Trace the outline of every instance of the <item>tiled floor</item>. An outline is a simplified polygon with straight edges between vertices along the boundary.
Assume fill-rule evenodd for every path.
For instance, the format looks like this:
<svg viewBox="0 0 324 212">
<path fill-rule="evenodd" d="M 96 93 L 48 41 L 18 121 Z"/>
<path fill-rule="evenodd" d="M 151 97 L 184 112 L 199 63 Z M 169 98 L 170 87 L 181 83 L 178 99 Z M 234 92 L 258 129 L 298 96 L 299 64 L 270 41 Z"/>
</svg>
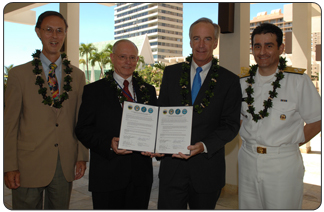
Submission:
<svg viewBox="0 0 324 212">
<path fill-rule="evenodd" d="M 321 192 L 321 140 L 319 136 L 312 139 L 312 152 L 307 154 L 302 154 L 304 161 L 305 168 L 304 185 L 304 190 L 303 209 L 316 210 L 321 204 L 322 197 Z M 70 209 L 88 209 L 86 210 L 92 209 L 92 205 L 91 194 L 88 190 L 88 172 L 86 172 L 86 175 L 81 179 L 74 182 L 70 206 Z M 228 210 L 238 209 L 238 197 L 237 193 L 222 192 L 215 209 Z M 153 183 L 151 197 L 149 205 L 149 209 L 157 209 L 158 187 L 158 177 L 157 177 L 159 166 L 159 162 L 154 160 L 153 164 L 154 168 L 154 181 Z M 11 210 L 11 191 L 4 186 L 4 206 Z"/>
</svg>

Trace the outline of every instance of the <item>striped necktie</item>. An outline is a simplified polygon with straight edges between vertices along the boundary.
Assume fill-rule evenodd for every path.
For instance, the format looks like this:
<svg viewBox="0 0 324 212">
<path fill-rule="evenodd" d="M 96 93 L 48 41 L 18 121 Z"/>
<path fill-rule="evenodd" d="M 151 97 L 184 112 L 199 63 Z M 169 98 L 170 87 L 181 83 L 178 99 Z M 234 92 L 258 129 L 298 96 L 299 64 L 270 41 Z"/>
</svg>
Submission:
<svg viewBox="0 0 324 212">
<path fill-rule="evenodd" d="M 57 79 L 55 74 L 55 70 L 57 67 L 58 66 L 54 63 L 51 63 L 49 66 L 50 70 L 48 76 L 48 82 L 51 93 L 54 100 L 58 100 L 59 96 L 59 89 Z"/>
</svg>

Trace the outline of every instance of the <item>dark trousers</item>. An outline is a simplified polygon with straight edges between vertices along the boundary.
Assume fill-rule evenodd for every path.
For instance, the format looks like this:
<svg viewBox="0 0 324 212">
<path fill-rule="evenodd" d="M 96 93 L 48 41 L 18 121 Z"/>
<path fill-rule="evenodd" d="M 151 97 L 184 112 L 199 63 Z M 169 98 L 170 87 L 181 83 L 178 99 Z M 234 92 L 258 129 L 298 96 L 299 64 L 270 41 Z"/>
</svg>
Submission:
<svg viewBox="0 0 324 212">
<path fill-rule="evenodd" d="M 131 182 L 126 188 L 119 190 L 104 192 L 92 192 L 93 209 L 147 209 L 149 202 L 151 190 L 151 186 L 134 186 Z"/>
<path fill-rule="evenodd" d="M 188 163 L 183 163 L 179 165 L 179 166 L 174 176 L 170 182 L 166 183 L 160 183 L 164 181 L 160 179 L 159 188 L 158 209 L 187 209 L 189 204 L 189 209 L 206 209 L 215 210 L 216 204 L 221 192 L 221 189 L 213 192 L 205 193 L 200 193 L 196 192 L 193 186 L 191 181 L 189 172 Z"/>
<path fill-rule="evenodd" d="M 63 173 L 59 156 L 58 155 L 57 165 L 54 177 L 50 184 L 46 187 L 34 188 L 29 188 L 21 187 L 12 190 L 12 199 L 13 209 L 25 210 L 28 209 L 46 209 L 44 210 L 53 209 L 69 209 L 69 206 L 72 188 L 72 182 L 67 182 L 65 178 Z M 43 205 L 43 192 L 45 192 L 45 196 L 44 207 Z"/>
</svg>

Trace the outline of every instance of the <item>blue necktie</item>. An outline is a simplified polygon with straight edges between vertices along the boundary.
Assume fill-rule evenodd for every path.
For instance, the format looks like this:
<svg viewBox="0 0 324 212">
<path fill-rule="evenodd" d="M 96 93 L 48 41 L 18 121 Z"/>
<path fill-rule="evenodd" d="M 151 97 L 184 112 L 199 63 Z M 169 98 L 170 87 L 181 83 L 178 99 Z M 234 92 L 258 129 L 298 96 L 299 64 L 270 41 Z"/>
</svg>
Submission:
<svg viewBox="0 0 324 212">
<path fill-rule="evenodd" d="M 196 70 L 196 72 L 193 83 L 192 90 L 191 95 L 192 93 L 192 105 L 193 105 L 196 98 L 200 89 L 201 85 L 201 80 L 200 73 L 202 70 L 201 66 L 200 68 L 199 66 Z"/>
</svg>

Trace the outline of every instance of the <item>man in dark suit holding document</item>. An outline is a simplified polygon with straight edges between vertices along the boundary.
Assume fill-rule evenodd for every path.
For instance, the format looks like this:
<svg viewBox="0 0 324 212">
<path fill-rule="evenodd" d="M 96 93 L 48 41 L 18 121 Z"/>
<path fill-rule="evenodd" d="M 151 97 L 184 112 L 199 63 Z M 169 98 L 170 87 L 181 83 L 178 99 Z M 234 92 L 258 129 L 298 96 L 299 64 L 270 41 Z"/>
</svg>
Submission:
<svg viewBox="0 0 324 212">
<path fill-rule="evenodd" d="M 193 23 L 190 28 L 190 45 L 192 49 L 192 57 L 187 58 L 188 63 L 181 63 L 166 67 L 164 72 L 158 104 L 160 106 L 193 106 L 194 110 L 193 114 L 191 144 L 188 148 L 192 153 L 189 155 L 180 154 L 166 155 L 161 159 L 159 178 L 160 179 L 159 192 L 158 209 L 187 209 L 187 203 L 191 209 L 214 209 L 222 188 L 225 184 L 225 157 L 224 148 L 225 144 L 233 140 L 238 133 L 240 125 L 241 91 L 239 77 L 222 67 L 218 66 L 217 59 L 213 58 L 213 50 L 218 46 L 219 26 L 206 18 L 202 18 Z"/>
<path fill-rule="evenodd" d="M 144 153 L 130 151 L 122 149 L 118 149 L 118 144 L 124 100 L 152 105 L 156 105 L 156 93 L 154 87 L 144 82 L 134 72 L 138 59 L 138 49 L 130 40 L 118 40 L 113 47 L 113 52 L 110 56 L 114 67 L 114 71 L 111 70 L 106 73 L 106 78 L 85 86 L 76 129 L 76 134 L 78 138 L 86 147 L 90 148 L 89 192 L 92 191 L 92 196 L 94 209 L 147 209 L 150 195 L 153 178 L 152 159 Z"/>
</svg>

